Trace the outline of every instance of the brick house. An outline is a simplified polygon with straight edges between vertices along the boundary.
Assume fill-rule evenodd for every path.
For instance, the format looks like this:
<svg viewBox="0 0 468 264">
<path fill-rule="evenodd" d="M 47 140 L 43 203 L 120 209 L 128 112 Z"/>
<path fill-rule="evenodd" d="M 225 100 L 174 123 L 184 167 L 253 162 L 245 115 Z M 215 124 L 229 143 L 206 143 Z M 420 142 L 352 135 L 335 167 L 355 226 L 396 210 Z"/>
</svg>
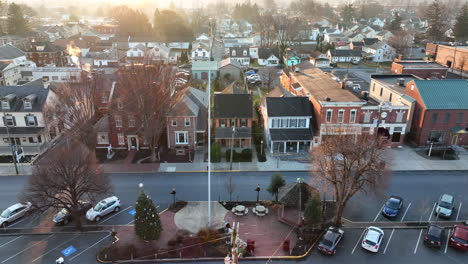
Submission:
<svg viewBox="0 0 468 264">
<path fill-rule="evenodd" d="M 405 61 L 395 60 L 392 64 L 392 69 L 391 67 L 392 74 L 412 74 L 425 79 L 429 78 L 433 79 L 437 79 L 446 78 L 448 70 L 448 68 L 437 63 L 423 60 Z"/>
<path fill-rule="evenodd" d="M 364 94 L 360 95 L 352 92 L 352 90 L 335 81 L 330 74 L 326 73 L 319 69 L 314 67 L 308 62 L 303 62 L 294 71 L 287 69 L 283 70 L 281 81 L 282 86 L 288 91 L 294 95 L 308 97 L 312 104 L 313 108 L 313 126 L 317 129 L 314 133 L 314 145 L 318 145 L 324 137 L 336 135 L 350 135 L 366 133 L 372 134 L 377 133 L 386 136 L 389 141 L 393 145 L 401 144 L 403 137 L 401 136 L 404 130 L 406 124 L 408 107 L 386 103 L 379 103 L 369 98 Z"/>
<path fill-rule="evenodd" d="M 439 64 L 447 66 L 448 68 L 452 68 L 458 71 L 462 70 L 464 72 L 468 71 L 468 46 L 452 46 L 440 44 L 427 43 L 426 48 L 426 57 L 433 59 Z"/>
<path fill-rule="evenodd" d="M 204 144 L 207 128 L 207 103 L 208 97 L 207 92 L 205 92 L 192 87 L 187 90 L 182 99 L 168 115 L 166 124 L 167 130 L 167 144 L 169 149 L 175 149 L 182 154 L 187 149 L 193 149 L 199 146 L 203 146 Z"/>
<path fill-rule="evenodd" d="M 250 94 L 214 94 L 213 126 L 215 133 L 215 141 L 221 144 L 221 147 L 229 147 L 231 144 L 231 139 L 234 138 L 233 146 L 236 148 L 251 148 L 252 142 L 251 134 L 252 132 L 253 110 L 252 98 Z"/>
<path fill-rule="evenodd" d="M 26 50 L 28 60 L 34 61 L 38 67 L 42 67 L 48 65 L 54 65 L 58 67 L 67 66 L 68 60 L 65 48 L 55 45 L 50 42 L 31 42 L 30 48 Z"/>
<path fill-rule="evenodd" d="M 432 143 L 440 144 L 461 145 L 468 145 L 468 82 L 465 80 L 416 80 L 409 82 L 406 86 L 406 94 L 412 97 L 416 100 L 416 105 L 413 120 L 411 127 L 411 135 L 412 139 L 417 145 L 422 146 Z"/>
</svg>

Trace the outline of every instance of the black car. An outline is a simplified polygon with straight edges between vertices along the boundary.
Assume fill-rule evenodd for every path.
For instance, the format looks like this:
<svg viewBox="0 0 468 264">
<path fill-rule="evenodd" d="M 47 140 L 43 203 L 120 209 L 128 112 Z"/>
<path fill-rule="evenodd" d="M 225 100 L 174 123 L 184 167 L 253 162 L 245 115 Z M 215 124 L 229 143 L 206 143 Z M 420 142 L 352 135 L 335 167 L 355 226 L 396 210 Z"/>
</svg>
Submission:
<svg viewBox="0 0 468 264">
<path fill-rule="evenodd" d="M 57 225 L 65 225 L 69 223 L 69 222 L 73 220 L 73 217 L 67 208 L 62 208 L 58 213 L 54 215 L 53 220 L 53 222 Z M 79 201 L 79 215 L 84 215 L 92 206 L 90 202 L 83 201 Z"/>
<path fill-rule="evenodd" d="M 388 218 L 395 218 L 399 215 L 398 214 L 403 207 L 403 198 L 400 198 L 402 197 L 392 195 L 387 201 L 384 206 L 382 210 L 382 215 Z"/>
<path fill-rule="evenodd" d="M 427 232 L 424 237 L 424 244 L 430 247 L 440 248 L 442 243 L 442 238 L 444 235 L 444 230 L 442 227 L 432 224 L 430 224 L 428 228 Z"/>
<path fill-rule="evenodd" d="M 344 232 L 342 229 L 333 227 L 329 227 L 318 246 L 318 249 L 321 253 L 329 255 L 334 255 L 336 252 L 336 248 L 339 242 L 342 240 Z"/>
<path fill-rule="evenodd" d="M 330 63 L 330 67 L 336 67 L 339 65 L 335 62 L 331 62 L 333 63 Z"/>
</svg>

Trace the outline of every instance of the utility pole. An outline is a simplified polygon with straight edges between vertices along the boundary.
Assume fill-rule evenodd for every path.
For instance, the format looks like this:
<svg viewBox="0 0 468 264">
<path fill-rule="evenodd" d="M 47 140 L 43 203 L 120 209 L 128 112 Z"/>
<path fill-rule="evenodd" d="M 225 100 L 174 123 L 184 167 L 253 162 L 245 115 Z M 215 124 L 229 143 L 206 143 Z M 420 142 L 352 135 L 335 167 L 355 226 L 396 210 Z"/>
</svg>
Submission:
<svg viewBox="0 0 468 264">
<path fill-rule="evenodd" d="M 13 161 L 15 169 L 16 174 L 19 174 L 18 167 L 17 168 L 16 156 L 14 152 L 14 148 L 12 143 L 12 139 L 9 132 L 9 128 L 8 124 L 6 120 L 6 115 L 5 111 L 3 111 L 5 126 L 8 137 L 8 140 L 10 145 L 12 156 Z"/>
<path fill-rule="evenodd" d="M 231 143 L 230 158 L 230 170 L 232 170 L 233 154 L 234 139 L 235 131 L 235 124 L 232 129 Z"/>
<path fill-rule="evenodd" d="M 208 107 L 208 164 L 207 168 L 208 172 L 208 227 L 212 226 L 211 225 L 211 67 L 209 67 L 208 72 Z M 210 41 L 209 52 L 210 57 L 211 57 L 213 41 L 214 39 L 212 26 L 212 21 L 210 18 L 209 23 L 210 37 L 211 37 Z M 211 58 L 209 61 L 211 62 Z"/>
</svg>

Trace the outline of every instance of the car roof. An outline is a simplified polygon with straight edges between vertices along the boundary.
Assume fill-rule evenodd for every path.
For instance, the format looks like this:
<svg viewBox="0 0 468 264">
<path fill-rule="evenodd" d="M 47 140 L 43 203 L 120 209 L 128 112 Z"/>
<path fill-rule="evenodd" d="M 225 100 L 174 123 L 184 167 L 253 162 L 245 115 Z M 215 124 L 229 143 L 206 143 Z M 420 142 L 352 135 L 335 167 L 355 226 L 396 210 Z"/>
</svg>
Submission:
<svg viewBox="0 0 468 264">
<path fill-rule="evenodd" d="M 447 194 L 443 194 L 440 199 L 441 201 L 449 203 L 452 203 L 454 198 L 453 197 L 452 195 Z"/>
<path fill-rule="evenodd" d="M 432 236 L 440 236 L 442 234 L 443 230 L 443 228 L 439 226 L 431 224 L 428 229 L 428 234 Z"/>
<path fill-rule="evenodd" d="M 383 232 L 381 229 L 374 227 L 369 227 L 366 235 L 366 239 L 375 242 L 377 242 L 380 235 L 384 233 Z"/>
<path fill-rule="evenodd" d="M 106 203 L 117 200 L 119 199 L 115 196 L 111 196 L 111 197 L 106 198 L 101 201 L 102 202 Z"/>
<path fill-rule="evenodd" d="M 455 225 L 454 228 L 454 236 L 460 238 L 464 240 L 468 240 L 468 227 L 460 225 Z"/>
<path fill-rule="evenodd" d="M 335 241 L 339 236 L 340 235 L 337 231 L 333 230 L 327 230 L 326 234 L 324 235 L 324 239 L 331 241 Z"/>
<path fill-rule="evenodd" d="M 18 208 L 26 206 L 26 205 L 21 203 L 17 203 L 7 208 L 8 210 L 12 211 L 18 209 Z"/>
<path fill-rule="evenodd" d="M 400 201 L 404 199 L 399 196 L 393 195 L 391 195 L 389 199 L 389 200 L 394 199 L 399 200 Z"/>
</svg>

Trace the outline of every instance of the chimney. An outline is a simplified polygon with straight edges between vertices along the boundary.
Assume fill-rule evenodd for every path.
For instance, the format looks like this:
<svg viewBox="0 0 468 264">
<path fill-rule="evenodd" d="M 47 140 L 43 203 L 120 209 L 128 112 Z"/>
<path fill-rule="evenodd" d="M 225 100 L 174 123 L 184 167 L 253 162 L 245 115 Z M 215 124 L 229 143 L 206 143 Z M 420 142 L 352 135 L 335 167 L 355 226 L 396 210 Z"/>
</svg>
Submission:
<svg viewBox="0 0 468 264">
<path fill-rule="evenodd" d="M 343 81 L 340 82 L 340 87 L 341 89 L 345 89 L 345 82 Z"/>
<path fill-rule="evenodd" d="M 42 83 L 44 87 L 44 89 L 48 89 L 49 85 L 50 87 L 49 77 L 44 76 L 42 79 Z"/>
</svg>

